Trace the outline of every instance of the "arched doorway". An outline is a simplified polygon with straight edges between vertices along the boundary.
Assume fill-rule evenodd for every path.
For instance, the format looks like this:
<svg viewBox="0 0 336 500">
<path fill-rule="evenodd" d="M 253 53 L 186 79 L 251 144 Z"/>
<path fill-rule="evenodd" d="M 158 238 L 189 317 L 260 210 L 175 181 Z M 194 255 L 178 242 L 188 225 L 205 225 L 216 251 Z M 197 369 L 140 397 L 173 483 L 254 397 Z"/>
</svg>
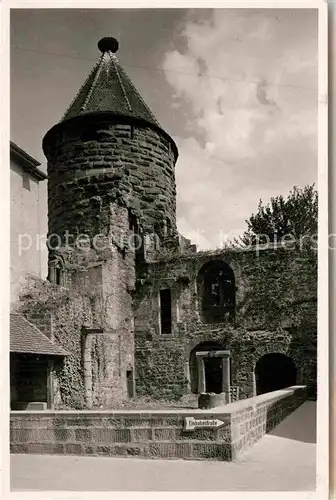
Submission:
<svg viewBox="0 0 336 500">
<path fill-rule="evenodd" d="M 200 270 L 198 276 L 198 289 L 201 319 L 205 323 L 218 323 L 226 320 L 224 319 L 233 317 L 235 305 L 235 277 L 232 269 L 228 264 L 223 261 L 217 260 L 213 260 L 205 264 Z"/>
<path fill-rule="evenodd" d="M 280 353 L 270 353 L 261 357 L 256 364 L 255 370 L 257 395 L 282 389 L 295 385 L 296 385 L 297 374 L 297 370 L 294 363 L 290 357 Z"/>
<path fill-rule="evenodd" d="M 205 392 L 217 393 L 221 393 L 223 385 L 223 359 L 219 356 L 213 356 L 206 356 L 201 360 L 204 364 L 205 386 Z M 199 344 L 191 351 L 189 359 L 190 383 L 192 393 L 196 394 L 200 392 L 199 385 L 199 363 L 197 359 L 196 353 L 208 352 L 213 353 L 217 351 L 222 352 L 223 348 L 218 342 L 209 341 L 207 342 L 203 342 Z"/>
</svg>

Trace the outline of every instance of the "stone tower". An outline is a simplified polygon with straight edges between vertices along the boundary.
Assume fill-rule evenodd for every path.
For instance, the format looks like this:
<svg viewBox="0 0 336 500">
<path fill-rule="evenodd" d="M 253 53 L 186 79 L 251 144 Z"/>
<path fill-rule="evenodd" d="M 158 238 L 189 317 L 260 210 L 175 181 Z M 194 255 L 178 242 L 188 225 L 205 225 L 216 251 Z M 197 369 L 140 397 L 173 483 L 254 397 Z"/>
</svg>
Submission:
<svg viewBox="0 0 336 500">
<path fill-rule="evenodd" d="M 87 407 L 95 403 L 108 407 L 109 401 L 126 397 L 132 393 L 134 358 L 134 324 L 132 298 L 136 283 L 137 265 L 145 264 L 152 249 L 168 240 L 177 242 L 176 218 L 175 177 L 174 168 L 178 153 L 174 141 L 162 128 L 117 60 L 118 41 L 113 38 L 104 38 L 97 43 L 102 54 L 60 122 L 49 130 L 43 140 L 43 149 L 48 161 L 49 278 L 52 282 L 89 293 L 94 300 L 99 294 L 101 316 L 98 322 L 97 309 L 91 316 L 86 332 L 82 332 L 84 379 Z M 100 343 L 99 351 L 104 358 L 96 360 L 101 373 L 94 373 L 93 352 L 95 343 Z M 87 247 L 83 258 L 83 244 L 79 253 L 77 245 L 84 237 Z M 80 265 L 76 262 L 80 255 Z"/>
</svg>

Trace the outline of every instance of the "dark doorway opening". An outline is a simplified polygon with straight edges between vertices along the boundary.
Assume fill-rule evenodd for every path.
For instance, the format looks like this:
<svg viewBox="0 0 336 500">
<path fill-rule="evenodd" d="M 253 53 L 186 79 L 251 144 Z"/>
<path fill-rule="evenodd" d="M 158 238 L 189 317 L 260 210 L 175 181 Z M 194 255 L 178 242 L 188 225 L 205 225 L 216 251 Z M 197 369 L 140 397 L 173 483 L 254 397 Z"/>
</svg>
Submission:
<svg viewBox="0 0 336 500">
<path fill-rule="evenodd" d="M 48 403 L 48 393 L 47 389 L 48 381 L 48 357 L 43 355 L 21 354 L 11 353 L 10 360 L 10 374 L 11 396 L 11 408 L 16 410 L 16 404 L 21 403 L 39 402 Z"/>
<path fill-rule="evenodd" d="M 206 388 L 206 392 L 211 393 L 216 393 L 218 394 L 222 392 L 222 358 L 218 357 L 208 357 L 210 358 L 205 357 L 204 360 L 205 374 Z"/>
<path fill-rule="evenodd" d="M 293 361 L 286 355 L 278 353 L 272 353 L 263 356 L 256 364 L 255 370 L 257 395 L 282 389 L 295 385 L 296 385 L 297 371 Z"/>
<path fill-rule="evenodd" d="M 207 342 L 202 342 L 192 349 L 190 353 L 189 363 L 191 392 L 195 394 L 199 394 L 198 379 L 198 366 L 196 356 L 196 352 L 209 351 L 216 351 L 225 349 L 220 343 L 213 341 L 205 341 Z M 212 357 L 209 359 L 221 359 L 217 358 Z M 220 379 L 220 383 L 222 383 L 222 379 Z M 206 381 L 207 384 L 207 378 Z"/>
<path fill-rule="evenodd" d="M 126 374 L 127 384 L 127 393 L 130 398 L 134 397 L 134 388 L 133 371 L 131 370 L 127 370 Z"/>
</svg>

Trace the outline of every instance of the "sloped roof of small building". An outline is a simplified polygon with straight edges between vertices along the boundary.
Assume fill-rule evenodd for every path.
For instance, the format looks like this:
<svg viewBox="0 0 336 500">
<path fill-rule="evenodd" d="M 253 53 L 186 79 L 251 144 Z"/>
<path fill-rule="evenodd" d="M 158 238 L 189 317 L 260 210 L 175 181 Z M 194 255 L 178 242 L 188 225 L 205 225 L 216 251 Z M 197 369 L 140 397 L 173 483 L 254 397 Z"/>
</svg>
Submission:
<svg viewBox="0 0 336 500">
<path fill-rule="evenodd" d="M 15 161 L 27 172 L 31 175 L 37 180 L 39 181 L 47 179 L 47 175 L 38 168 L 42 164 L 27 153 L 13 142 L 14 141 L 10 141 L 10 154 L 11 158 Z"/>
<path fill-rule="evenodd" d="M 14 313 L 10 313 L 10 352 L 16 353 L 39 354 L 57 356 L 64 356 L 69 353 L 61 347 L 55 344 L 34 325 L 20 314 Z"/>
<path fill-rule="evenodd" d="M 118 49 L 118 42 L 113 38 L 104 38 L 97 44 L 102 53 L 101 57 L 92 70 L 76 96 L 74 100 L 64 115 L 62 121 L 84 114 L 102 112 L 108 112 L 118 116 L 123 116 L 143 120 L 156 126 L 161 127 L 154 115 L 145 102 L 127 74 L 120 64 L 115 54 Z"/>
</svg>

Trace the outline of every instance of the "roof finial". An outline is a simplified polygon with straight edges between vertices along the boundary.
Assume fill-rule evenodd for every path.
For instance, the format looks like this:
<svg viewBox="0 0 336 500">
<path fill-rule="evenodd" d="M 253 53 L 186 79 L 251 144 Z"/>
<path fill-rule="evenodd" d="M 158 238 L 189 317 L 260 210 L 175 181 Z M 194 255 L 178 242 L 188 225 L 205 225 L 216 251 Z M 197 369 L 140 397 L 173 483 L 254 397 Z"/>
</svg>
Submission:
<svg viewBox="0 0 336 500">
<path fill-rule="evenodd" d="M 118 51 L 119 45 L 118 41 L 115 38 L 111 37 L 104 37 L 98 42 L 98 46 L 99 50 L 103 53 L 108 52 L 110 51 L 114 53 Z"/>
</svg>

